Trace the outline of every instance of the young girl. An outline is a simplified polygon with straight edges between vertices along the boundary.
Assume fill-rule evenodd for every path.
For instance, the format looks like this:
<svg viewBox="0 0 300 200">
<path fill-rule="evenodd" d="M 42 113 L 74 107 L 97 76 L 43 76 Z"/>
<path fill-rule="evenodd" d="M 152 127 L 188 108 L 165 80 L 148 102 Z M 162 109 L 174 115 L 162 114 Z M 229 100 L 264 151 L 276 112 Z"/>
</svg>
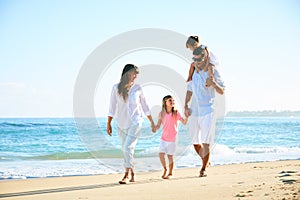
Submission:
<svg viewBox="0 0 300 200">
<path fill-rule="evenodd" d="M 174 162 L 173 161 L 173 156 L 175 152 L 176 148 L 176 138 L 178 131 L 178 121 L 181 121 L 184 125 L 187 123 L 188 119 L 189 118 L 183 119 L 180 114 L 175 108 L 175 103 L 173 97 L 170 95 L 168 95 L 163 98 L 162 103 L 162 110 L 159 114 L 159 117 L 158 122 L 156 126 L 157 131 L 160 127 L 162 123 L 163 127 L 162 130 L 162 135 L 159 150 L 159 157 L 164 170 L 162 177 L 164 179 L 168 179 L 172 177 L 173 171 Z M 165 154 L 167 154 L 168 159 L 169 163 L 169 172 L 167 176 L 167 170 L 165 158 Z"/>
</svg>

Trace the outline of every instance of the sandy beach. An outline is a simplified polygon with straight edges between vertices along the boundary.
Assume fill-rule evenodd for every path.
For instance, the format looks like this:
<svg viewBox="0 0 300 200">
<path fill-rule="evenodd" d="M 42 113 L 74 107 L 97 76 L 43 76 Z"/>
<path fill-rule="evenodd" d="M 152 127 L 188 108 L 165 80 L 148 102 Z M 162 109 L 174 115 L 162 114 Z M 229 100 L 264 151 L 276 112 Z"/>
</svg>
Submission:
<svg viewBox="0 0 300 200">
<path fill-rule="evenodd" d="M 199 169 L 194 168 L 188 169 L 175 169 L 174 178 L 169 180 L 160 179 L 161 171 L 136 173 L 136 182 L 124 185 L 119 185 L 118 180 L 123 176 L 120 174 L 85 176 L 66 177 L 50 178 L 43 178 L 23 180 L 8 180 L 0 182 L 0 199 L 17 199 L 21 200 L 32 199 L 32 200 L 39 199 L 47 200 L 54 199 L 64 199 L 81 200 L 86 199 L 90 200 L 95 199 L 160 199 L 193 199 L 197 198 L 214 199 L 300 199 L 300 160 L 290 160 L 286 161 L 263 162 L 257 163 L 236 164 L 217 166 L 212 166 L 208 168 L 208 177 L 198 178 Z"/>
</svg>

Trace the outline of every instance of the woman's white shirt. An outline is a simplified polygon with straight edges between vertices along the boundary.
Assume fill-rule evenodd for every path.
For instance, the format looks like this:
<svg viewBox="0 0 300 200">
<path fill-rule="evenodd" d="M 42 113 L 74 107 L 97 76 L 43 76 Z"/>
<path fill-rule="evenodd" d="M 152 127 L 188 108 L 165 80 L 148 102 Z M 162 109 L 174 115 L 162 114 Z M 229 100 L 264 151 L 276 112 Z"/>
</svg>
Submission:
<svg viewBox="0 0 300 200">
<path fill-rule="evenodd" d="M 123 97 L 118 94 L 118 84 L 115 84 L 112 89 L 108 116 L 115 117 L 119 128 L 125 129 L 130 127 L 131 125 L 140 124 L 143 122 L 144 113 L 147 116 L 151 114 L 150 110 L 143 93 L 141 86 L 137 84 L 133 84 L 130 89 L 128 94 L 128 98 L 126 102 L 124 101 Z"/>
</svg>

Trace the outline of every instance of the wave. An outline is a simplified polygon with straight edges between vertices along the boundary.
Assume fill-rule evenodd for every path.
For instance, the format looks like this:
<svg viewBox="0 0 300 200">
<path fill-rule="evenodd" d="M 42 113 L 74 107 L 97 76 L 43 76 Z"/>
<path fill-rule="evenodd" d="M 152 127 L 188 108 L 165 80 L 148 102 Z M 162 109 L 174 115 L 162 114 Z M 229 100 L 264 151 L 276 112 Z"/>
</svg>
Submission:
<svg viewBox="0 0 300 200">
<path fill-rule="evenodd" d="M 271 153 L 287 153 L 291 152 L 300 153 L 300 148 L 298 147 L 282 147 L 279 146 L 275 147 L 255 147 L 257 148 L 251 147 L 237 147 L 233 149 L 235 153 L 239 153 L 254 154 Z"/>
<path fill-rule="evenodd" d="M 214 144 L 216 145 L 212 146 L 211 151 L 212 155 L 224 155 L 245 154 L 261 154 L 282 153 L 299 153 L 299 157 L 300 155 L 300 148 L 298 147 L 282 147 L 278 146 L 274 147 L 239 147 L 231 148 L 226 145 L 222 144 Z M 195 149 L 191 146 L 187 146 L 185 147 L 181 146 L 177 146 L 176 152 L 175 156 L 187 156 L 195 154 Z M 158 147 L 154 147 L 152 148 L 148 148 L 136 154 L 137 157 L 153 157 L 157 156 L 158 152 Z"/>
<path fill-rule="evenodd" d="M 23 158 L 23 159 L 28 160 L 60 160 L 79 159 L 89 159 L 116 158 L 123 158 L 123 154 L 122 150 L 118 149 L 106 149 L 108 150 L 103 150 L 88 152 L 62 152 L 45 155 L 35 156 Z M 142 157 L 152 157 L 155 155 L 153 154 L 149 154 L 142 153 L 145 151 L 143 150 L 135 150 L 135 157 L 139 158 Z M 157 155 L 156 153 L 155 156 Z"/>
<path fill-rule="evenodd" d="M 222 155 L 241 154 L 260 154 L 279 153 L 290 153 L 288 152 L 295 153 L 299 153 L 300 156 L 300 147 L 284 147 L 280 146 L 264 147 L 248 147 L 244 146 L 231 148 L 225 145 L 221 144 L 216 144 L 212 149 L 212 153 L 215 155 Z"/>
<path fill-rule="evenodd" d="M 46 155 L 33 156 L 29 157 L 19 157 L 19 159 L 24 160 L 57 160 L 80 159 L 93 159 L 114 158 L 118 158 L 123 159 L 123 153 L 121 149 L 107 149 L 103 150 L 88 152 L 89 151 L 83 152 L 64 152 L 54 153 Z M 215 144 L 211 150 L 212 156 L 231 156 L 241 154 L 268 154 L 285 153 L 283 154 L 295 153 L 300 155 L 300 147 L 278 147 L 280 146 L 274 147 L 239 147 L 231 148 L 225 145 L 221 144 Z M 154 148 L 140 149 L 135 149 L 134 157 L 138 158 L 151 157 L 158 157 L 158 147 L 152 147 Z M 177 148 L 175 156 L 190 156 L 195 154 L 194 148 L 191 146 L 187 147 L 179 147 Z M 4 156 L 0 160 L 7 160 Z"/>
<path fill-rule="evenodd" d="M 4 122 L 0 123 L 0 128 L 4 128 L 13 127 L 17 128 L 36 127 L 53 127 L 62 126 L 62 124 L 58 124 L 46 123 L 15 123 L 7 122 Z"/>
<path fill-rule="evenodd" d="M 300 155 L 300 147 L 283 147 L 279 146 L 271 147 L 242 147 L 244 146 L 238 147 L 230 147 L 226 145 L 222 144 L 215 144 L 215 145 L 211 147 L 211 154 L 214 155 L 228 155 L 228 156 L 236 154 L 269 154 L 274 153 L 272 154 L 279 153 L 287 153 L 285 154 L 292 153 L 299 153 L 299 157 Z M 194 155 L 195 151 L 193 147 L 189 145 L 188 149 L 187 147 L 177 147 L 176 154 L 177 155 L 183 155 L 185 156 L 190 155 Z M 158 152 L 158 148 L 150 148 L 140 153 L 147 154 L 151 154 L 153 155 Z"/>
<path fill-rule="evenodd" d="M 31 157 L 27 157 L 26 160 L 59 160 L 78 159 L 85 159 L 104 158 L 122 158 L 122 152 L 123 151 L 115 149 L 117 150 L 105 150 L 89 152 L 62 152 L 45 155 L 35 156 Z"/>
</svg>

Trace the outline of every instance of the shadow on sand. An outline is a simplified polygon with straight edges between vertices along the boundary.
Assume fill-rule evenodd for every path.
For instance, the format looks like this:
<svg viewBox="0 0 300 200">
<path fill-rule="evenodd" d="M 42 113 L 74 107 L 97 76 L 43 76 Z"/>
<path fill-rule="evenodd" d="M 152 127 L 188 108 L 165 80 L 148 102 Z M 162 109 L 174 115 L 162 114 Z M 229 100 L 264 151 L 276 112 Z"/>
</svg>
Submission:
<svg viewBox="0 0 300 200">
<path fill-rule="evenodd" d="M 83 186 L 67 187 L 51 189 L 36 190 L 30 191 L 20 192 L 12 193 L 0 194 L 0 198 L 15 197 L 24 196 L 37 195 L 42 194 L 57 193 L 73 191 L 80 190 L 87 190 L 101 188 L 118 187 L 123 186 L 116 182 L 117 183 L 99 184 Z M 173 179 L 164 180 L 160 178 L 152 179 L 137 181 L 136 182 L 127 184 L 128 185 L 144 184 L 156 182 L 167 181 L 172 181 L 186 179 L 190 179 L 199 178 L 195 176 L 190 176 L 188 177 L 181 177 L 175 178 L 177 177 L 171 178 Z"/>
</svg>

